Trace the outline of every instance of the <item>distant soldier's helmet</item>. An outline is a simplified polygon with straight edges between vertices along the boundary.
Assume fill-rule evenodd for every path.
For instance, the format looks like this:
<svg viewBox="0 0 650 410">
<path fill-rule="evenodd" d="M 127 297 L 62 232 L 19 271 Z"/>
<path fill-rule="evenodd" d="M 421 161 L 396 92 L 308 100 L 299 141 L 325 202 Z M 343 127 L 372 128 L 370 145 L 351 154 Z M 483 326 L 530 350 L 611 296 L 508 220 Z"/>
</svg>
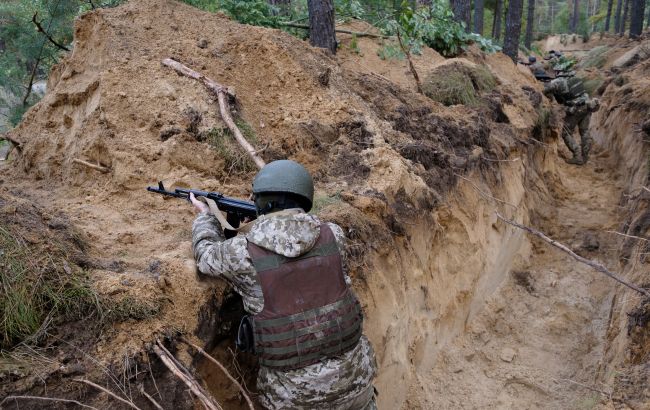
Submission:
<svg viewBox="0 0 650 410">
<path fill-rule="evenodd" d="M 299 203 L 305 211 L 309 211 L 312 207 L 313 200 L 314 186 L 312 178 L 308 171 L 300 164 L 294 161 L 288 160 L 277 160 L 266 165 L 258 172 L 253 181 L 253 194 L 255 195 L 258 208 L 262 208 L 258 202 L 257 198 L 265 197 L 269 198 L 284 194 Z"/>
<path fill-rule="evenodd" d="M 529 56 L 528 59 L 529 63 L 531 63 L 531 64 L 536 62 L 537 61 L 535 56 Z"/>
</svg>

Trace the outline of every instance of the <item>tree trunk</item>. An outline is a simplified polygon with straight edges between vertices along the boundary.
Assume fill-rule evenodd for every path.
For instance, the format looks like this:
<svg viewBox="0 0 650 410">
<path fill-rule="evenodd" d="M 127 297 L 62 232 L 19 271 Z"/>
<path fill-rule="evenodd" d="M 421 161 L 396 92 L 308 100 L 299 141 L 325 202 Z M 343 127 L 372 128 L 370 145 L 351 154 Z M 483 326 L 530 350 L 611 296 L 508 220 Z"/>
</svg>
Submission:
<svg viewBox="0 0 650 410">
<path fill-rule="evenodd" d="M 493 39 L 497 41 L 500 39 L 501 29 L 501 17 L 503 5 L 503 0 L 496 0 L 496 5 L 495 9 L 493 26 L 492 35 Z"/>
<path fill-rule="evenodd" d="M 578 25 L 579 17 L 579 0 L 573 0 L 573 12 L 571 17 L 570 28 L 570 32 L 572 33 L 576 33 Z"/>
<path fill-rule="evenodd" d="M 308 6 L 310 33 L 310 45 L 326 49 L 335 55 L 337 46 L 335 31 L 335 21 L 333 0 L 308 0 Z"/>
<path fill-rule="evenodd" d="M 623 9 L 623 14 L 619 27 L 619 35 L 623 35 L 625 34 L 627 22 L 629 14 L 629 10 L 630 2 L 629 0 L 625 0 L 625 1 Z"/>
<path fill-rule="evenodd" d="M 645 0 L 633 0 L 631 5 L 630 20 L 630 38 L 636 38 L 641 34 L 643 30 L 643 22 L 645 15 Z"/>
<path fill-rule="evenodd" d="M 614 31 L 617 35 L 619 33 L 621 13 L 623 0 L 618 0 L 616 9 L 614 17 Z"/>
<path fill-rule="evenodd" d="M 484 9 L 484 0 L 475 0 L 474 13 L 474 32 L 480 35 L 483 35 L 483 31 Z"/>
<path fill-rule="evenodd" d="M 535 0 L 528 0 L 527 22 L 525 40 L 525 47 L 530 50 L 532 41 L 534 24 L 535 4 Z"/>
<path fill-rule="evenodd" d="M 503 52 L 510 57 L 513 61 L 517 60 L 519 41 L 521 30 L 523 6 L 523 0 L 510 0 L 508 7 L 506 21 L 506 30 L 505 34 Z"/>
<path fill-rule="evenodd" d="M 455 20 L 459 22 L 464 22 L 466 32 L 471 32 L 471 21 L 470 0 L 452 0 L 451 2 L 452 8 L 454 15 Z"/>
<path fill-rule="evenodd" d="M 608 0 L 607 13 L 605 23 L 604 31 L 607 32 L 609 31 L 610 27 L 610 22 L 613 4 L 613 0 Z"/>
</svg>

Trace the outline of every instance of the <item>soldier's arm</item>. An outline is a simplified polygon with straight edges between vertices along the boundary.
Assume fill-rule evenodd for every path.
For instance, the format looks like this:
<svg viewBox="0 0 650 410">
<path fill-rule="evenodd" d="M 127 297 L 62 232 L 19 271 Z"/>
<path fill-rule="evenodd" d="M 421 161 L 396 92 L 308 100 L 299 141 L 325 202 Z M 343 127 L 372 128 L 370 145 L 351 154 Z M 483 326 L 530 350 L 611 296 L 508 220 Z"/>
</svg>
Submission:
<svg viewBox="0 0 650 410">
<path fill-rule="evenodd" d="M 192 235 L 194 256 L 199 271 L 206 275 L 215 276 L 224 276 L 229 279 L 236 273 L 249 271 L 252 267 L 249 256 L 246 249 L 246 240 L 242 237 L 237 237 L 226 240 L 221 227 L 218 221 L 214 215 L 202 213 L 197 216 L 193 224 Z"/>
<path fill-rule="evenodd" d="M 341 255 L 343 266 L 344 277 L 347 284 L 351 286 L 351 280 L 349 276 L 349 270 L 347 250 L 347 240 L 343 231 L 341 227 L 333 223 L 328 223 L 328 225 L 332 231 L 335 237 L 339 251 Z"/>
</svg>

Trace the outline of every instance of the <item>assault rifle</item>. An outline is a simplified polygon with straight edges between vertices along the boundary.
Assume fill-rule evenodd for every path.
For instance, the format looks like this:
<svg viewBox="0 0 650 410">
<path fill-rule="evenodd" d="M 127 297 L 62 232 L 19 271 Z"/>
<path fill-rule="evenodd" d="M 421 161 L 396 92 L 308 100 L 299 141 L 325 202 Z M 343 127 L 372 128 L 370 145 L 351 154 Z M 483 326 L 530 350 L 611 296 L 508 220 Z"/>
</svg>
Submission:
<svg viewBox="0 0 650 410">
<path fill-rule="evenodd" d="M 234 227 L 238 227 L 240 223 L 246 219 L 252 220 L 257 218 L 257 208 L 253 202 L 227 197 L 218 192 L 212 192 L 189 189 L 177 188 L 173 191 L 166 190 L 161 180 L 156 187 L 147 187 L 147 191 L 160 194 L 166 196 L 185 199 L 189 201 L 189 194 L 193 193 L 195 197 L 205 197 L 214 200 L 221 211 L 227 213 L 227 221 Z M 227 238 L 234 236 L 233 232 L 228 230 L 224 230 Z"/>
</svg>

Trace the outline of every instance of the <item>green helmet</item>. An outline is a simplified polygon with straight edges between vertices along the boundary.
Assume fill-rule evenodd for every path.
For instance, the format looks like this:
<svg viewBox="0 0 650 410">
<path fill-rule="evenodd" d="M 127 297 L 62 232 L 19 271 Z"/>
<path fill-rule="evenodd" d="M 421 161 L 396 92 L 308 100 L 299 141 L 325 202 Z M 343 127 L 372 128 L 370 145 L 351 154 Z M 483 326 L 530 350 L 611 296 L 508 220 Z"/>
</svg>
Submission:
<svg viewBox="0 0 650 410">
<path fill-rule="evenodd" d="M 309 211 L 312 207 L 314 188 L 312 177 L 304 167 L 295 161 L 287 160 L 277 160 L 266 165 L 258 172 L 253 181 L 253 192 L 256 197 L 265 194 L 280 194 L 287 193 L 299 198 L 304 205 L 303 207 L 305 211 Z"/>
</svg>

